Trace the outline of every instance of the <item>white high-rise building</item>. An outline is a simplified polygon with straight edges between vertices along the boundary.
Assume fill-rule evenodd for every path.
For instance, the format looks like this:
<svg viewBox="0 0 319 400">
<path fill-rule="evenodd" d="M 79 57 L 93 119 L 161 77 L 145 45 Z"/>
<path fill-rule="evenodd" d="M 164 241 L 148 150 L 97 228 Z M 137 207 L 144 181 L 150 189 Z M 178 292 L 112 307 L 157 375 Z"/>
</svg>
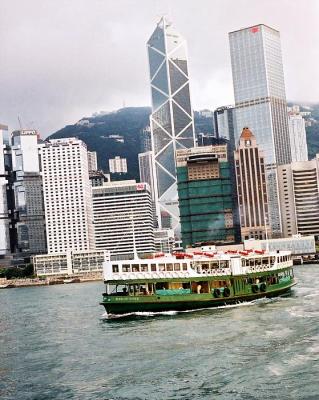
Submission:
<svg viewBox="0 0 319 400">
<path fill-rule="evenodd" d="M 15 180 L 13 184 L 15 199 L 15 209 L 17 217 L 16 227 L 17 231 L 17 247 L 18 251 L 30 254 L 46 253 L 46 242 L 42 179 L 40 172 L 38 149 L 38 134 L 36 130 L 31 130 L 21 129 L 12 133 L 11 142 L 12 140 L 12 168 L 15 174 Z"/>
<path fill-rule="evenodd" d="M 274 236 L 281 234 L 281 225 L 280 210 L 278 202 L 278 186 L 276 170 L 276 166 L 291 163 L 291 152 L 284 78 L 280 39 L 280 32 L 263 24 L 254 26 L 229 33 L 231 60 L 236 112 L 235 113 L 236 124 L 235 133 L 235 141 L 237 142 L 243 128 L 248 126 L 257 137 L 259 145 L 265 156 L 270 225 Z"/>
<path fill-rule="evenodd" d="M 113 159 L 109 159 L 109 169 L 110 173 L 127 173 L 127 162 L 126 158 L 122 158 L 119 156 L 117 156 Z"/>
<path fill-rule="evenodd" d="M 154 169 L 153 154 L 152 150 L 147 152 L 138 154 L 138 155 L 140 182 L 147 182 L 150 187 L 152 198 L 154 201 L 155 199 L 155 190 Z"/>
<path fill-rule="evenodd" d="M 95 248 L 93 221 L 92 198 L 92 190 L 89 179 L 87 149 L 85 143 L 78 139 L 74 138 L 67 138 L 65 139 L 57 139 L 44 143 L 40 148 L 41 172 L 43 179 L 44 202 L 45 210 L 46 228 L 48 251 L 50 253 L 65 252 L 69 250 L 79 251 L 84 250 L 91 250 Z"/>
<path fill-rule="evenodd" d="M 305 120 L 300 114 L 296 113 L 289 113 L 288 122 L 289 120 L 289 130 L 290 138 L 291 152 L 292 162 L 307 161 L 308 159 L 308 150 L 306 137 Z"/>
<path fill-rule="evenodd" d="M 315 235 L 317 241 L 319 237 L 319 154 L 317 154 L 315 159 L 308 161 L 296 162 L 278 167 L 278 173 L 280 201 L 281 213 L 284 237 L 288 237 L 295 234 L 308 235 Z"/>
<path fill-rule="evenodd" d="M 172 222 L 172 227 L 175 231 L 179 231 L 179 215 L 176 173 L 176 163 L 175 154 L 177 149 L 192 148 L 195 144 L 193 114 L 190 97 L 188 65 L 186 44 L 185 40 L 163 16 L 147 43 L 148 50 L 152 103 L 152 113 L 150 118 L 152 137 L 152 149 L 154 153 L 154 157 L 156 180 L 156 196 L 159 207 L 159 225 L 162 226 L 161 216 L 169 214 Z"/>
<path fill-rule="evenodd" d="M 7 189 L 8 177 L 6 169 L 6 159 L 5 155 L 7 142 L 8 127 L 0 124 L 0 258 L 6 255 L 10 251 L 9 228 L 9 220 L 7 198 Z"/>
<path fill-rule="evenodd" d="M 93 199 L 94 221 L 96 248 L 102 250 L 109 250 L 112 257 L 128 257 L 134 255 L 134 246 L 139 254 L 152 253 L 155 251 L 154 235 L 154 217 L 150 189 L 148 183 L 138 183 L 132 180 L 105 183 L 101 186 L 93 187 Z"/>
<path fill-rule="evenodd" d="M 89 172 L 93 171 L 97 171 L 98 170 L 97 161 L 97 153 L 94 151 L 88 151 L 88 164 Z"/>
</svg>

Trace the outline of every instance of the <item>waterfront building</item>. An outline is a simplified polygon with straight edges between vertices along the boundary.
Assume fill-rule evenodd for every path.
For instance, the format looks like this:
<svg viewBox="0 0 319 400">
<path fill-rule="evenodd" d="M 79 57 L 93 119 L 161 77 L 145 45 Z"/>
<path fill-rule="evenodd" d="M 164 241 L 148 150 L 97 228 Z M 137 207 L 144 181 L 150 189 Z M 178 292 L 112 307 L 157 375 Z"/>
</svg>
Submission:
<svg viewBox="0 0 319 400">
<path fill-rule="evenodd" d="M 106 174 L 102 171 L 100 170 L 97 170 L 93 171 L 89 171 L 89 179 L 92 187 L 95 186 L 103 186 L 104 182 L 110 182 L 110 174 Z"/>
<path fill-rule="evenodd" d="M 89 179 L 87 148 L 84 142 L 75 138 L 67 138 L 63 139 L 55 139 L 44 143 L 40 148 L 41 172 L 43 183 L 44 200 L 46 227 L 47 243 L 49 253 L 65 252 L 69 250 L 78 251 L 87 251 L 95 248 L 94 237 L 92 202 L 92 191 Z"/>
<path fill-rule="evenodd" d="M 214 112 L 214 134 L 216 139 L 226 139 L 230 145 L 231 151 L 235 151 L 235 106 L 224 106 L 217 108 Z"/>
<path fill-rule="evenodd" d="M 10 233 L 12 228 L 12 215 L 10 215 L 10 210 L 14 206 L 7 203 L 14 197 L 9 195 L 9 185 L 11 165 L 11 156 L 9 151 L 7 138 L 8 136 L 8 127 L 4 125 L 0 124 L 0 265 L 4 265 L 5 259 L 10 253 L 12 249 L 12 242 Z"/>
<path fill-rule="evenodd" d="M 244 128 L 240 137 L 237 148 L 234 154 L 237 188 L 239 213 L 241 230 L 241 236 L 242 240 L 251 238 L 262 239 L 267 238 L 267 234 L 270 235 L 270 229 L 268 225 L 268 206 L 266 185 L 265 170 L 264 153 L 258 147 L 256 138 L 248 128 Z"/>
<path fill-rule="evenodd" d="M 307 235 L 314 235 L 318 240 L 319 236 L 319 185 L 318 181 L 319 173 L 319 153 L 312 161 L 296 162 L 278 167 L 278 172 L 279 190 L 283 232 L 283 237 L 289 237 L 296 234 Z"/>
<path fill-rule="evenodd" d="M 123 173 L 127 173 L 127 162 L 126 158 L 122 158 L 119 156 L 117 156 L 113 159 L 109 159 L 109 169 L 110 173 L 118 173 L 122 174 Z"/>
<path fill-rule="evenodd" d="M 162 17 L 147 44 L 148 51 L 152 104 L 152 113 L 150 118 L 152 137 L 152 149 L 154 153 L 154 158 L 156 181 L 156 196 L 159 207 L 159 226 L 163 226 L 162 216 L 167 220 L 165 215 L 169 212 L 172 227 L 177 233 L 179 229 L 179 217 L 175 154 L 178 149 L 194 147 L 195 143 L 193 114 L 190 97 L 188 66 L 186 43 L 185 39 L 180 35 L 166 19 Z"/>
<path fill-rule="evenodd" d="M 288 117 L 291 151 L 292 162 L 304 161 L 308 161 L 308 150 L 306 136 L 305 121 L 303 117 L 298 113 L 290 112 Z"/>
<path fill-rule="evenodd" d="M 38 134 L 36 130 L 21 129 L 13 132 L 11 137 L 12 167 L 14 174 L 14 181 L 13 186 L 15 198 L 16 225 L 17 235 L 17 251 L 23 254 L 28 255 L 42 253 L 46 253 L 46 243 L 45 222 L 43 196 L 42 178 L 40 174 L 40 168 L 38 150 Z"/>
<path fill-rule="evenodd" d="M 35 274 L 38 276 L 59 276 L 72 275 L 76 274 L 77 276 L 97 272 L 101 272 L 103 269 L 103 263 L 110 260 L 109 252 L 104 250 L 93 250 L 89 251 L 83 250 L 85 251 L 68 251 L 59 253 L 43 254 L 32 257 L 32 262 L 34 266 Z"/>
<path fill-rule="evenodd" d="M 236 121 L 235 128 L 235 137 L 236 143 L 243 128 L 248 126 L 254 133 L 258 139 L 259 146 L 264 151 L 269 209 L 270 224 L 274 235 L 281 235 L 281 225 L 280 210 L 278 202 L 278 185 L 276 171 L 276 165 L 291 163 L 291 150 L 289 134 L 286 98 L 280 39 L 280 33 L 272 28 L 261 24 L 229 33 L 230 47 L 235 103 L 235 117 Z"/>
<path fill-rule="evenodd" d="M 149 253 L 153 253 L 155 249 L 154 240 L 154 217 L 153 206 L 150 188 L 147 183 L 138 183 L 134 180 L 108 182 L 101 186 L 93 187 L 93 200 L 94 222 L 96 245 L 97 249 L 109 250 L 112 257 L 127 258 L 133 256 L 135 247 L 139 255 Z"/>
<path fill-rule="evenodd" d="M 89 172 L 96 171 L 98 170 L 97 161 L 97 153 L 94 151 L 89 151 L 87 152 L 88 156 L 88 166 Z"/>
<path fill-rule="evenodd" d="M 217 145 L 178 150 L 176 154 L 177 166 L 177 176 L 182 240 L 184 248 L 207 243 L 211 244 L 216 243 L 231 243 L 235 241 L 235 234 L 232 191 L 231 170 L 228 159 L 227 150 L 227 145 Z"/>
<path fill-rule="evenodd" d="M 172 229 L 155 229 L 154 232 L 155 247 L 155 251 L 158 253 L 165 253 L 172 254 L 174 250 L 175 245 L 174 232 Z"/>
<path fill-rule="evenodd" d="M 261 251 L 261 250 L 273 252 L 282 251 L 291 251 L 292 255 L 316 254 L 315 238 L 313 235 L 303 236 L 299 235 L 295 235 L 288 238 L 273 239 L 265 240 L 260 240 L 250 239 L 244 241 L 244 250 L 256 250 Z"/>
</svg>

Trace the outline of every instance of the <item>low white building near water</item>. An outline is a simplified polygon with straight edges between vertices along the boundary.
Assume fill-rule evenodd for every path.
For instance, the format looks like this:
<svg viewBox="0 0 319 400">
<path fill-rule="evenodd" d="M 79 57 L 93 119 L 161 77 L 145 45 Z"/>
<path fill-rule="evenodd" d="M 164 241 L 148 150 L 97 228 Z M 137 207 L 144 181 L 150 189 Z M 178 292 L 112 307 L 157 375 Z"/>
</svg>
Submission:
<svg viewBox="0 0 319 400">
<path fill-rule="evenodd" d="M 110 260 L 110 255 L 108 251 L 104 250 L 94 250 L 90 251 L 71 251 L 33 256 L 32 261 L 36 275 L 39 276 L 51 276 L 80 275 L 95 272 L 101 272 L 103 269 L 103 263 Z"/>
<path fill-rule="evenodd" d="M 291 251 L 292 255 L 313 254 L 316 252 L 315 244 L 315 240 L 314 236 L 305 236 L 295 235 L 295 236 L 288 238 L 262 240 L 249 239 L 244 241 L 244 250 L 261 250 L 278 251 L 276 250 L 285 251 Z"/>
</svg>

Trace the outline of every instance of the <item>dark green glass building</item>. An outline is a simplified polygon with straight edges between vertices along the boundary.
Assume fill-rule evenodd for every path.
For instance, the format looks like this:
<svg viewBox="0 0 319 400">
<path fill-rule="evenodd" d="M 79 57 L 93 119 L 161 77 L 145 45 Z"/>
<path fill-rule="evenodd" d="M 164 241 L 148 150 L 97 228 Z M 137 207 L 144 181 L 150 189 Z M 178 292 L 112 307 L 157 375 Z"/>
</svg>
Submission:
<svg viewBox="0 0 319 400">
<path fill-rule="evenodd" d="M 177 180 L 182 240 L 184 248 L 192 246 L 199 246 L 205 244 L 221 244 L 234 243 L 235 239 L 231 170 L 227 154 L 227 145 L 218 145 L 216 146 L 207 146 L 188 149 L 177 150 L 176 154 L 177 172 Z"/>
</svg>

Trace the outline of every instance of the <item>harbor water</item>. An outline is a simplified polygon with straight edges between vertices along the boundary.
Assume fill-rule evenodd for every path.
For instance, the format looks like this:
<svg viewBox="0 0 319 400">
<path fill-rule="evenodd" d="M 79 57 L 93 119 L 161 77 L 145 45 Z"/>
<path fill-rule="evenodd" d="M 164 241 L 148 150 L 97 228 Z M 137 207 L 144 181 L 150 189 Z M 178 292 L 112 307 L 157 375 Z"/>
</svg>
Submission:
<svg viewBox="0 0 319 400">
<path fill-rule="evenodd" d="M 217 399 L 300 399 L 319 400 L 319 265 L 305 265 L 294 268 L 298 283 L 291 296 L 269 300 L 263 300 L 215 309 L 178 313 L 132 315 L 112 320 L 105 318 L 103 308 L 98 304 L 105 287 L 101 282 L 0 290 L 0 400 L 90 400 Z"/>
</svg>

